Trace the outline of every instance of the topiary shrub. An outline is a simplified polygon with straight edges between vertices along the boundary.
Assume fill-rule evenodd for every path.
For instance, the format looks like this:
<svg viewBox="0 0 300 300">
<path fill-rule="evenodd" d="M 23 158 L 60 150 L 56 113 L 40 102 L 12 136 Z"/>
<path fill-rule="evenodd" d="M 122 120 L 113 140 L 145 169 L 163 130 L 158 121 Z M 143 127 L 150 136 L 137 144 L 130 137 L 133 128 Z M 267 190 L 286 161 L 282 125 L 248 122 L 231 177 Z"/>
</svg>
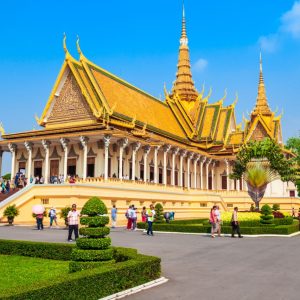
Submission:
<svg viewBox="0 0 300 300">
<path fill-rule="evenodd" d="M 275 213 L 276 212 L 280 210 L 280 205 L 278 204 L 273 204 L 272 209 Z"/>
<path fill-rule="evenodd" d="M 155 206 L 155 218 L 154 222 L 157 223 L 162 223 L 164 221 L 163 210 L 163 206 L 159 203 L 158 202 Z"/>
<path fill-rule="evenodd" d="M 260 223 L 264 225 L 270 225 L 274 224 L 274 216 L 273 216 L 271 207 L 268 205 L 266 204 L 262 206 L 261 210 Z"/>
<path fill-rule="evenodd" d="M 104 226 L 109 223 L 109 217 L 104 215 L 107 214 L 107 209 L 104 203 L 98 197 L 93 197 L 86 202 L 86 203 L 83 207 L 81 213 L 83 215 L 80 220 L 80 224 L 86 226 L 79 229 L 80 235 L 84 236 L 76 240 L 76 248 L 73 249 L 71 256 L 72 260 L 69 265 L 69 271 L 72 272 L 98 267 L 109 264 L 114 263 L 113 256 L 113 250 L 111 247 L 111 239 L 107 236 L 110 232 L 110 228 Z"/>
</svg>

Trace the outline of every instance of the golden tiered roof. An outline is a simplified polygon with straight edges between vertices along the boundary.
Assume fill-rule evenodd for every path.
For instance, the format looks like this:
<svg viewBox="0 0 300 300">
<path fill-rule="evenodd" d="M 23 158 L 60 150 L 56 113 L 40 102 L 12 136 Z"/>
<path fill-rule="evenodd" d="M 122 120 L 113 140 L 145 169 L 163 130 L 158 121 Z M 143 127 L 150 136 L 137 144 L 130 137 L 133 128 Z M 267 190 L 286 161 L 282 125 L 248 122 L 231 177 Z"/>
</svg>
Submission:
<svg viewBox="0 0 300 300">
<path fill-rule="evenodd" d="M 67 128 L 85 129 L 98 131 L 102 128 L 115 128 L 133 136 L 146 139 L 180 144 L 188 148 L 220 156 L 228 156 L 234 154 L 241 145 L 251 139 L 257 139 L 268 136 L 281 142 L 281 131 L 280 116 L 276 117 L 270 110 L 266 96 L 262 70 L 262 62 L 260 58 L 260 70 L 257 101 L 250 120 L 244 120 L 245 130 L 236 125 L 235 112 L 236 98 L 231 105 L 224 107 L 223 103 L 226 98 L 226 90 L 223 98 L 213 103 L 208 103 L 212 93 L 211 88 L 205 96 L 204 86 L 199 94 L 196 89 L 192 78 L 186 29 L 185 15 L 183 9 L 182 28 L 180 42 L 178 67 L 173 89 L 169 95 L 165 88 L 165 101 L 161 101 L 91 62 L 83 54 L 77 40 L 77 49 L 80 56 L 79 60 L 74 59 L 67 49 L 65 36 L 63 42 L 65 53 L 65 60 L 41 117 L 37 119 L 38 124 L 47 129 L 25 133 L 4 135 L 3 139 L 24 139 L 42 136 L 44 134 L 55 134 Z"/>
</svg>

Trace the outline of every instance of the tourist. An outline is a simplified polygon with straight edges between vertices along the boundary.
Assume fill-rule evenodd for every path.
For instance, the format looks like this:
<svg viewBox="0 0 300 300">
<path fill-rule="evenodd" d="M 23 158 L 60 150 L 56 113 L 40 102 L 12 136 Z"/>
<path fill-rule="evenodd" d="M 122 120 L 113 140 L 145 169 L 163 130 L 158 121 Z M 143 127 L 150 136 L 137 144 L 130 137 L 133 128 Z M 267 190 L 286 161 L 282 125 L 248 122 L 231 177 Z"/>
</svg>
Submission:
<svg viewBox="0 0 300 300">
<path fill-rule="evenodd" d="M 6 182 L 5 189 L 6 187 L 6 192 L 9 193 L 10 191 L 10 182 L 8 179 Z"/>
<path fill-rule="evenodd" d="M 51 228 L 53 224 L 53 220 L 55 222 L 56 226 L 57 227 L 58 227 L 57 218 L 56 209 L 53 207 L 52 207 L 49 212 L 50 222 L 50 228 Z"/>
<path fill-rule="evenodd" d="M 135 207 L 134 206 L 133 204 L 132 206 L 131 214 L 132 224 L 132 230 L 136 230 L 137 218 L 137 212 Z"/>
<path fill-rule="evenodd" d="M 295 218 L 295 210 L 293 206 L 292 209 L 292 217 Z"/>
<path fill-rule="evenodd" d="M 44 184 L 45 181 L 43 176 L 41 176 L 39 182 L 39 184 Z"/>
<path fill-rule="evenodd" d="M 299 207 L 298 214 L 298 219 L 300 222 L 300 209 Z"/>
<path fill-rule="evenodd" d="M 132 206 L 130 205 L 125 214 L 125 215 L 127 219 L 127 230 L 131 230 L 132 226 Z"/>
<path fill-rule="evenodd" d="M 144 206 L 141 213 L 142 221 L 142 222 L 146 223 L 144 222 L 147 222 L 147 211 L 145 206 Z"/>
<path fill-rule="evenodd" d="M 81 213 L 76 210 L 76 204 L 73 204 L 72 206 L 72 210 L 70 211 L 69 212 L 67 216 L 68 220 L 69 228 L 68 237 L 68 241 L 70 242 L 74 241 L 72 239 L 72 234 L 74 230 L 75 239 L 79 238 L 78 237 L 78 229 L 80 214 Z"/>
<path fill-rule="evenodd" d="M 214 235 L 217 227 L 217 216 L 216 212 L 217 206 L 213 206 L 210 212 L 210 216 L 209 221 L 211 225 L 211 237 L 213 238 L 216 236 Z"/>
<path fill-rule="evenodd" d="M 38 230 L 42 230 L 44 229 L 43 222 L 44 215 L 42 212 L 41 214 L 37 214 L 36 216 L 37 228 Z"/>
<path fill-rule="evenodd" d="M 151 208 L 147 210 L 147 220 L 148 224 L 147 235 L 152 235 L 153 237 L 153 232 L 152 227 L 154 219 L 155 213 L 154 207 L 151 203 L 150 207 Z"/>
<path fill-rule="evenodd" d="M 221 214 L 219 208 L 219 206 L 216 206 L 216 210 L 215 211 L 217 219 L 217 221 L 216 226 L 217 226 L 216 230 L 218 234 L 218 237 L 222 236 L 221 235 L 221 223 L 222 225 Z"/>
<path fill-rule="evenodd" d="M 232 215 L 231 226 L 232 224 L 232 236 L 230 237 L 235 238 L 235 233 L 237 233 L 239 238 L 242 238 L 240 231 L 240 228 L 238 220 L 238 207 L 235 207 L 233 212 Z"/>
<path fill-rule="evenodd" d="M 5 183 L 6 182 L 2 181 L 1 186 L 1 193 L 5 194 L 7 192 Z"/>
<path fill-rule="evenodd" d="M 113 205 L 113 209 L 112 207 L 111 211 L 112 227 L 113 228 L 117 227 L 116 226 L 117 216 L 117 209 L 115 205 Z"/>
</svg>

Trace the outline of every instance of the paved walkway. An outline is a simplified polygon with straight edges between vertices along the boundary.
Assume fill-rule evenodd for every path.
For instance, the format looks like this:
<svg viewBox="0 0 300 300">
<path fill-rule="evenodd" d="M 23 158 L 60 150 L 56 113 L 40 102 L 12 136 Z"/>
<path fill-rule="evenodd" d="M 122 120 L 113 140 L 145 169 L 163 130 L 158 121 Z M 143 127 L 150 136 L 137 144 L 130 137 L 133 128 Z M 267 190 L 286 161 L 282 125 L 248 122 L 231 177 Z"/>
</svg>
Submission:
<svg viewBox="0 0 300 300">
<path fill-rule="evenodd" d="M 167 299 L 175 299 L 242 300 L 246 299 L 277 300 L 281 299 L 288 300 L 299 299 L 298 291 L 300 274 L 299 261 L 300 237 L 286 238 L 277 238 L 279 237 L 233 239 L 224 237 L 212 239 L 208 237 L 193 235 L 165 234 L 159 233 L 153 237 L 149 237 L 139 232 L 128 232 L 122 229 L 116 229 L 111 234 L 114 246 L 125 246 L 137 248 L 141 253 L 159 256 L 162 260 L 163 275 L 171 280 L 167 284 L 127 297 L 132 300 Z M 65 242 L 67 233 L 65 230 L 47 229 L 43 231 L 34 230 L 30 227 L 12 227 L 0 226 L 0 238 L 38 241 Z"/>
</svg>

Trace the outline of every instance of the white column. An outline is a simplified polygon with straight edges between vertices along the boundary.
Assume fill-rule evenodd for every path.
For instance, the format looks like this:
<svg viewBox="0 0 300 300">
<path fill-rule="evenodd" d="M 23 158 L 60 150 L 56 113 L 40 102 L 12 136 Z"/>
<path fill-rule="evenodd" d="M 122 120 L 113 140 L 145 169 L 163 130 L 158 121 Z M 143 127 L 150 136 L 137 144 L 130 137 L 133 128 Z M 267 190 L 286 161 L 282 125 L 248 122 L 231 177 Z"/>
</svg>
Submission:
<svg viewBox="0 0 300 300">
<path fill-rule="evenodd" d="M 42 140 L 42 144 L 45 152 L 45 164 L 44 179 L 44 183 L 47 184 L 48 184 L 49 180 L 49 163 L 50 147 L 50 141 L 44 140 Z"/>
<path fill-rule="evenodd" d="M 143 177 L 144 182 L 147 182 L 148 176 L 148 165 L 147 158 L 151 148 L 149 145 L 147 145 L 143 147 L 144 151 L 143 159 L 144 161 L 144 179 Z"/>
<path fill-rule="evenodd" d="M 119 179 L 122 180 L 123 178 L 123 155 L 124 149 L 127 145 L 128 144 L 128 140 L 129 139 L 125 138 L 123 139 L 122 139 L 118 141 L 119 149 Z"/>
<path fill-rule="evenodd" d="M 2 175 L 2 162 L 3 152 L 0 148 L 0 178 Z"/>
<path fill-rule="evenodd" d="M 196 190 L 197 188 L 197 164 L 200 158 L 200 155 L 196 155 L 194 159 L 194 184 L 193 186 Z"/>
<path fill-rule="evenodd" d="M 63 177 L 65 182 L 66 182 L 68 174 L 67 173 L 68 154 L 68 146 L 69 140 L 65 138 L 61 138 L 60 141 L 61 144 L 63 148 L 64 152 L 64 156 L 63 173 Z"/>
<path fill-rule="evenodd" d="M 203 185 L 204 180 L 203 175 L 203 166 L 207 158 L 206 157 L 202 157 L 201 161 L 200 162 L 200 189 L 203 189 L 204 187 L 204 183 Z"/>
<path fill-rule="evenodd" d="M 17 147 L 16 144 L 13 144 L 9 143 L 8 145 L 9 151 L 10 149 L 12 159 L 11 166 L 11 179 L 12 181 L 15 176 L 15 169 L 16 155 L 16 151 Z"/>
<path fill-rule="evenodd" d="M 212 190 L 215 190 L 215 177 L 214 179 L 215 172 L 215 168 L 216 162 L 214 161 L 212 165 L 212 173 L 211 171 L 212 177 Z"/>
<path fill-rule="evenodd" d="M 191 186 L 190 177 L 190 162 L 194 155 L 193 153 L 189 153 L 187 159 L 187 187 L 189 190 Z"/>
<path fill-rule="evenodd" d="M 103 139 L 104 141 L 104 180 L 107 180 L 108 178 L 108 162 L 109 148 L 111 136 L 109 135 L 105 135 Z"/>
<path fill-rule="evenodd" d="M 230 175 L 229 168 L 229 160 L 227 159 L 224 160 L 226 167 L 226 173 L 227 179 L 226 177 L 227 183 L 227 191 L 231 190 L 230 189 L 230 184 L 229 173 Z"/>
<path fill-rule="evenodd" d="M 187 151 L 185 150 L 181 150 L 180 153 L 180 166 L 179 170 L 180 168 L 179 173 L 179 186 L 183 187 L 183 173 L 182 175 L 183 171 L 183 159 L 186 155 Z"/>
<path fill-rule="evenodd" d="M 88 148 L 88 144 L 89 138 L 85 136 L 81 136 L 80 139 L 81 144 L 83 148 L 83 167 L 82 178 L 85 179 L 86 179 L 87 175 L 87 160 Z"/>
<path fill-rule="evenodd" d="M 209 159 L 207 163 L 206 164 L 206 188 L 208 191 L 209 187 L 209 166 L 212 161 L 212 159 Z"/>
<path fill-rule="evenodd" d="M 135 180 L 135 176 L 136 162 L 136 154 L 139 149 L 141 145 L 139 142 L 137 142 L 132 145 L 132 178 L 133 182 Z"/>
<path fill-rule="evenodd" d="M 166 185 L 167 183 L 167 154 L 169 151 L 171 146 L 169 145 L 164 145 L 163 150 L 164 151 L 163 154 L 163 184 Z"/>
<path fill-rule="evenodd" d="M 179 150 L 179 148 L 177 147 L 175 148 L 173 148 L 172 151 L 172 163 L 171 184 L 173 187 L 175 184 L 175 165 L 176 155 L 178 154 Z"/>
<path fill-rule="evenodd" d="M 236 181 L 236 190 L 239 191 L 240 191 L 240 181 L 238 178 Z"/>
<path fill-rule="evenodd" d="M 26 149 L 28 152 L 27 169 L 27 176 L 26 174 L 28 181 L 28 183 L 30 183 L 30 179 L 32 175 L 32 149 L 33 143 L 31 142 L 25 142 L 24 144 Z"/>
<path fill-rule="evenodd" d="M 158 165 L 157 161 L 158 155 L 158 151 L 160 147 L 161 146 L 155 146 L 154 149 L 154 183 L 156 183 L 157 185 L 158 181 Z"/>
<path fill-rule="evenodd" d="M 244 178 L 242 174 L 241 181 L 241 189 L 243 192 L 244 188 Z"/>
</svg>

